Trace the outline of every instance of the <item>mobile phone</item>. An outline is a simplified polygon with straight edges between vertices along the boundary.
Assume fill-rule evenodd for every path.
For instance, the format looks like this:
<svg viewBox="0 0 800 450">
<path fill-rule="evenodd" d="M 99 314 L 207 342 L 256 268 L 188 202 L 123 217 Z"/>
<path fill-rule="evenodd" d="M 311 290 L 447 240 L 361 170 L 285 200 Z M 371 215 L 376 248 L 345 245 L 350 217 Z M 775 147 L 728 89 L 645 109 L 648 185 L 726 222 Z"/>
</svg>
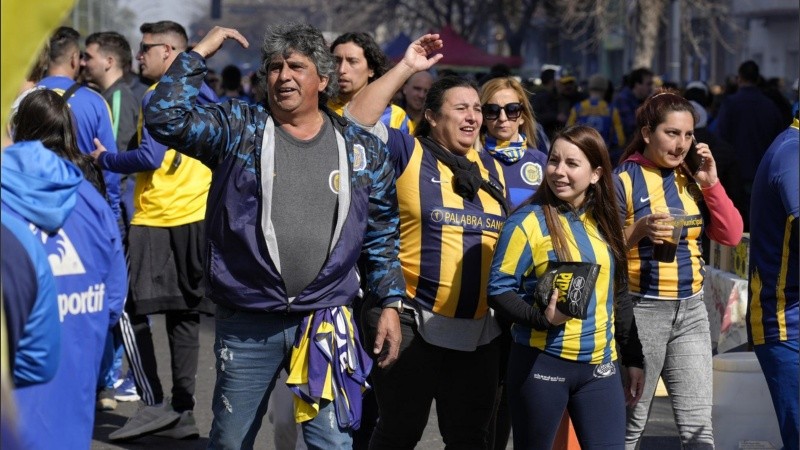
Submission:
<svg viewBox="0 0 800 450">
<path fill-rule="evenodd" d="M 692 139 L 692 143 L 684 159 L 687 166 L 692 174 L 696 173 L 702 166 L 704 159 L 697 152 L 697 143 L 696 139 L 693 134 Z"/>
</svg>

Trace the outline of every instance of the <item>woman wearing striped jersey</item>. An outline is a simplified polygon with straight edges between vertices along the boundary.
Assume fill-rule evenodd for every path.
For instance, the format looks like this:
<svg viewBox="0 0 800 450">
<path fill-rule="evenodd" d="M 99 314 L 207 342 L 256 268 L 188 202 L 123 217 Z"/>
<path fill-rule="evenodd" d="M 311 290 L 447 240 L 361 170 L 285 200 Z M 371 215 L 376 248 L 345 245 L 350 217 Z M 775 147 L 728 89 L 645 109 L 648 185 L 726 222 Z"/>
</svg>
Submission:
<svg viewBox="0 0 800 450">
<path fill-rule="evenodd" d="M 435 33 L 413 41 L 402 61 L 380 78 L 367 85 L 346 107 L 344 116 L 366 127 L 386 143 L 395 168 L 400 220 L 400 259 L 406 284 L 406 296 L 400 317 L 402 340 L 398 359 L 392 366 L 373 369 L 372 376 L 380 417 L 372 436 L 370 447 L 374 449 L 413 449 L 422 436 L 434 399 L 436 404 L 440 431 L 448 448 L 486 449 L 498 384 L 500 328 L 487 304 L 487 284 L 493 249 L 506 214 L 505 195 L 498 180 L 494 179 L 474 147 L 482 124 L 481 104 L 475 83 L 458 77 L 445 77 L 433 83 L 426 97 L 422 121 L 415 127 L 415 137 L 386 127 L 378 121 L 392 94 L 414 73 L 430 68 L 442 55 L 427 56 L 444 45 Z M 366 336 L 374 335 L 380 309 L 365 307 Z"/>
<path fill-rule="evenodd" d="M 617 198 L 628 249 L 630 292 L 635 299 L 634 312 L 645 357 L 646 379 L 641 401 L 628 409 L 626 448 L 634 449 L 645 427 L 659 376 L 663 377 L 671 399 L 683 448 L 712 449 L 712 353 L 707 312 L 703 300 L 704 264 L 701 254 L 701 236 L 704 230 L 708 237 L 726 245 L 736 245 L 741 238 L 743 226 L 741 217 L 719 182 L 714 158 L 707 144 L 697 143 L 697 153 L 704 161 L 693 175 L 683 161 L 692 143 L 695 121 L 693 105 L 673 91 L 663 90 L 646 100 L 636 113 L 638 131 L 622 156 L 620 165 L 615 169 Z M 654 246 L 672 234 L 672 226 L 659 222 L 668 215 L 655 212 L 660 206 L 683 209 L 687 215 L 673 262 L 665 263 L 654 260 Z"/>
<path fill-rule="evenodd" d="M 489 303 L 500 315 L 513 321 L 512 332 L 513 342 L 508 364 L 507 387 L 512 417 L 514 448 L 550 450 L 564 410 L 568 409 L 582 448 L 623 448 L 625 432 L 625 404 L 636 404 L 643 385 L 642 356 L 629 296 L 624 295 L 627 273 L 626 253 L 619 219 L 616 213 L 610 160 L 603 138 L 592 128 L 580 125 L 565 129 L 555 135 L 545 171 L 545 181 L 531 200 L 511 215 L 503 226 L 493 259 L 489 284 Z M 599 275 L 590 300 L 588 317 L 584 320 L 567 317 L 555 308 L 557 296 L 554 292 L 545 310 L 534 304 L 532 294 L 549 261 L 580 261 L 600 264 Z M 624 390 L 618 363 L 617 344 L 628 373 Z"/>
</svg>

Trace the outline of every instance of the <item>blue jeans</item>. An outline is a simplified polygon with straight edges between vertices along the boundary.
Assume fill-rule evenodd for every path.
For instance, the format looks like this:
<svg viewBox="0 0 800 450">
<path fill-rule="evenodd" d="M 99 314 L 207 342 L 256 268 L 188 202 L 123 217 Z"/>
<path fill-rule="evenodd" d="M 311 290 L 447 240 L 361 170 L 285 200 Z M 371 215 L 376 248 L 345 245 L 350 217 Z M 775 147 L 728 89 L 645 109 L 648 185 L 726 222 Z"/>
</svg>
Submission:
<svg viewBox="0 0 800 450">
<path fill-rule="evenodd" d="M 212 402 L 213 419 L 208 449 L 252 449 L 266 411 L 269 397 L 280 371 L 287 367 L 296 332 L 304 314 L 265 313 L 235 310 L 217 304 L 215 320 L 215 342 L 214 347 L 217 377 Z M 303 424 L 303 434 L 308 449 L 332 449 L 349 448 L 353 445 L 350 430 L 339 428 L 335 415 L 334 405 L 330 402 L 323 402 L 317 417 Z"/>
<path fill-rule="evenodd" d="M 770 343 L 754 346 L 754 351 L 764 373 L 776 413 L 785 450 L 797 450 L 800 442 L 800 415 L 798 411 L 800 392 L 798 385 L 798 375 L 800 368 L 800 347 L 796 339 L 782 342 Z"/>
<path fill-rule="evenodd" d="M 627 412 L 626 449 L 634 449 L 645 427 L 658 380 L 662 376 L 671 399 L 676 422 L 683 449 L 713 449 L 712 415 L 712 352 L 707 312 L 702 294 L 683 300 L 642 300 L 635 304 L 634 314 L 644 356 L 645 383 L 642 397 L 636 405 Z"/>
</svg>

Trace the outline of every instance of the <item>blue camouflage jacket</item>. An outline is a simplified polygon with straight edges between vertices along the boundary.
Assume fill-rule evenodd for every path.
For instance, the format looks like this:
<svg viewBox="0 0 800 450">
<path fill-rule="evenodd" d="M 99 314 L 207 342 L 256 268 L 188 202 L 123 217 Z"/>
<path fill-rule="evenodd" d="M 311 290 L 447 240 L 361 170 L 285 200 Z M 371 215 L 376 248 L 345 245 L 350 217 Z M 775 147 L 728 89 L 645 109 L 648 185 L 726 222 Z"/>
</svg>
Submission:
<svg viewBox="0 0 800 450">
<path fill-rule="evenodd" d="M 399 218 L 395 187 L 395 176 L 385 145 L 375 137 L 326 110 L 334 125 L 339 151 L 341 180 L 350 180 L 339 184 L 337 221 L 326 261 L 316 278 L 296 297 L 288 299 L 277 259 L 277 243 L 270 220 L 274 156 L 274 122 L 266 108 L 234 99 L 215 105 L 198 105 L 196 100 L 207 69 L 203 59 L 198 53 L 188 52 L 180 55 L 160 81 L 145 111 L 145 122 L 148 130 L 157 141 L 202 162 L 213 171 L 206 214 L 207 254 L 206 268 L 208 297 L 217 303 L 231 308 L 266 311 L 308 311 L 349 304 L 359 291 L 358 259 L 364 253 L 367 287 L 385 304 L 396 301 L 404 294 L 405 286 L 398 258 L 399 244 Z"/>
</svg>

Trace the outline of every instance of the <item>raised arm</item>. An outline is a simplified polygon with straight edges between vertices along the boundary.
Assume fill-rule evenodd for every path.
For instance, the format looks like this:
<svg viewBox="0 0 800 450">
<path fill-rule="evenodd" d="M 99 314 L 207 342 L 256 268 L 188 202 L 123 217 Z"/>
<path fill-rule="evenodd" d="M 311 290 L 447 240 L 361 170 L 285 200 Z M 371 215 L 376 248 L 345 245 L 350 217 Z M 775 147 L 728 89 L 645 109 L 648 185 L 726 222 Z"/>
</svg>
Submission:
<svg viewBox="0 0 800 450">
<path fill-rule="evenodd" d="M 205 60 L 216 52 L 226 39 L 235 39 L 244 46 L 248 45 L 246 40 L 234 30 L 216 26 L 191 52 L 180 54 L 159 82 L 150 101 L 144 109 L 144 124 L 155 141 L 193 157 L 213 168 L 221 158 L 234 151 L 241 142 L 242 134 L 247 127 L 252 126 L 251 113 L 243 102 L 230 101 L 218 104 L 203 104 L 203 79 L 207 70 Z"/>
<path fill-rule="evenodd" d="M 405 53 L 403 59 L 381 77 L 369 84 L 353 98 L 346 108 L 350 116 L 359 123 L 370 126 L 375 124 L 380 118 L 393 96 L 414 73 L 429 69 L 444 56 L 434 53 L 443 47 L 443 43 L 438 34 L 426 34 L 410 44 Z"/>
<path fill-rule="evenodd" d="M 245 37 L 235 29 L 216 26 L 197 44 L 193 47 L 193 51 L 197 53 L 204 58 L 207 59 L 214 55 L 222 46 L 226 40 L 231 39 L 237 41 L 245 48 L 249 48 L 249 43 Z"/>
</svg>

